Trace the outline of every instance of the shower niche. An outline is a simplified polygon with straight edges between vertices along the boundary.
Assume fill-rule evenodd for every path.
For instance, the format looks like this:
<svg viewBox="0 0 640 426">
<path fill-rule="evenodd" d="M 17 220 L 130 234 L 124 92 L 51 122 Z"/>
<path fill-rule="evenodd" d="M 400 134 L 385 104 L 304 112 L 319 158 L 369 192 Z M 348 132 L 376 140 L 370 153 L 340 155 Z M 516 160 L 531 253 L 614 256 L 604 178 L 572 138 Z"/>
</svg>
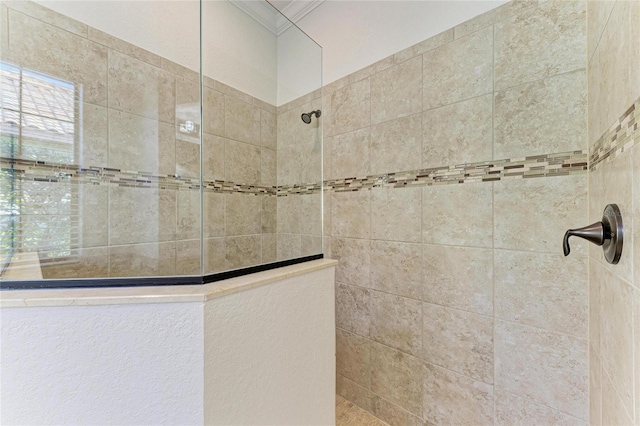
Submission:
<svg viewBox="0 0 640 426">
<path fill-rule="evenodd" d="M 201 283 L 311 259 L 322 257 L 322 154 L 321 115 L 321 48 L 266 1 L 190 1 L 148 2 L 0 1 L 0 78 L 2 126 L 0 130 L 0 287 L 5 288 L 63 287 Z M 300 117 L 311 111 L 307 125 Z"/>
</svg>

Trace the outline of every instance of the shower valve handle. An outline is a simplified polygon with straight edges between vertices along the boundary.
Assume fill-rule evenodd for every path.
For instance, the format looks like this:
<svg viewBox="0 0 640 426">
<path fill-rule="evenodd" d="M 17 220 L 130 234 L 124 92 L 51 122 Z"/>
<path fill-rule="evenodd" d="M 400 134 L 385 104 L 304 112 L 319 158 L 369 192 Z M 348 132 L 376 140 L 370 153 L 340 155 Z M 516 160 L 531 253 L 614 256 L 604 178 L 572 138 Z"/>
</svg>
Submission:
<svg viewBox="0 0 640 426">
<path fill-rule="evenodd" d="M 605 207 L 603 215 L 602 221 L 594 223 L 585 227 L 577 229 L 570 229 L 565 233 L 563 241 L 563 251 L 565 256 L 570 255 L 569 237 L 574 236 L 580 237 L 590 242 L 599 246 L 603 246 L 604 256 L 609 263 L 618 264 L 621 255 L 623 244 L 623 225 L 620 210 L 616 204 L 610 204 Z"/>
</svg>

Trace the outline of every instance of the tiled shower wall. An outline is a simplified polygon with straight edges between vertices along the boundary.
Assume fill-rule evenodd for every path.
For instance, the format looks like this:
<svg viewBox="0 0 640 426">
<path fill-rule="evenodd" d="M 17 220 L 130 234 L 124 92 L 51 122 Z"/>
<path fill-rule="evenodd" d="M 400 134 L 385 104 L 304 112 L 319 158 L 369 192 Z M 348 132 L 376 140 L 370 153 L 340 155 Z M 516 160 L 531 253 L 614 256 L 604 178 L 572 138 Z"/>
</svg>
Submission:
<svg viewBox="0 0 640 426">
<path fill-rule="evenodd" d="M 572 242 L 571 256 L 562 257 L 562 237 L 566 229 L 587 224 L 587 150 L 586 3 L 581 1 L 518 1 L 509 3 L 385 59 L 325 87 L 322 101 L 325 154 L 325 218 L 326 253 L 340 261 L 336 274 L 337 392 L 392 425 L 499 424 L 586 424 L 588 417 L 588 337 L 587 246 L 581 241 Z"/>
<path fill-rule="evenodd" d="M 23 190 L 31 194 L 30 206 L 21 215 L 22 227 L 55 226 L 62 220 L 70 220 L 74 241 L 70 257 L 42 264 L 45 278 L 187 275 L 200 273 L 200 197 L 198 188 L 200 148 L 197 133 L 189 135 L 179 131 L 180 124 L 189 119 L 199 122 L 199 75 L 161 57 L 31 2 L 10 1 L 1 3 L 1 60 L 74 83 L 76 87 L 75 130 L 75 149 L 73 165 L 45 167 L 25 166 L 26 174 L 40 178 L 23 181 Z M 276 197 L 254 189 L 273 188 L 276 184 L 276 108 L 205 76 L 203 94 L 204 121 L 203 126 L 204 229 L 205 273 L 276 261 Z M 71 218 L 59 203 L 72 186 L 71 203 L 77 209 Z M 89 174 L 76 171 L 78 165 L 95 171 Z M 222 180 L 228 185 L 224 191 L 219 187 Z"/>
<path fill-rule="evenodd" d="M 640 424 L 640 123 L 640 10 L 640 1 L 593 1 L 588 3 L 588 66 L 590 167 L 589 180 L 589 210 L 590 222 L 600 221 L 605 206 L 610 203 L 618 204 L 621 210 L 624 227 L 623 253 L 619 263 L 614 266 L 606 262 L 599 247 L 590 247 L 589 260 L 589 325 L 590 421 L 592 425 L 621 425 Z"/>
</svg>

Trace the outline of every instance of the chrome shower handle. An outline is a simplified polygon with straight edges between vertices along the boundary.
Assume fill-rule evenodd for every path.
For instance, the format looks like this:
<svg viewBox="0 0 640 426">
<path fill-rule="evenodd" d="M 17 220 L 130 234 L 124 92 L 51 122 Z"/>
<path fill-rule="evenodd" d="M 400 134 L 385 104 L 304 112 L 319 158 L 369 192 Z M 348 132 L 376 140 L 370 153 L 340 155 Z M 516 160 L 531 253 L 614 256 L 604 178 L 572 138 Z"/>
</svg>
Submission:
<svg viewBox="0 0 640 426">
<path fill-rule="evenodd" d="M 563 241 L 563 249 L 565 257 L 570 254 L 569 237 L 574 236 L 580 237 L 599 246 L 603 246 L 604 256 L 609 263 L 616 264 L 619 262 L 623 246 L 623 225 L 620 210 L 616 204 L 609 204 L 605 208 L 601 222 L 597 222 L 582 228 L 569 230 L 565 233 Z"/>
</svg>

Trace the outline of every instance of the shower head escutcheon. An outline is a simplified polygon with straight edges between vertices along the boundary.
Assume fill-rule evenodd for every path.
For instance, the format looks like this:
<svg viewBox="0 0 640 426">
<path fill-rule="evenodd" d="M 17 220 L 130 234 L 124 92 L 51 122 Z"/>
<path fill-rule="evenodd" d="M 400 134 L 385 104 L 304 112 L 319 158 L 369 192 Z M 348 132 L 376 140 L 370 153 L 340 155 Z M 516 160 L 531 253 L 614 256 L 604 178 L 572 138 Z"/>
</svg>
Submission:
<svg viewBox="0 0 640 426">
<path fill-rule="evenodd" d="M 317 110 L 307 113 L 303 113 L 301 116 L 302 121 L 306 124 L 310 124 L 312 116 L 315 115 L 317 119 L 318 118 L 321 116 L 321 110 Z"/>
</svg>

